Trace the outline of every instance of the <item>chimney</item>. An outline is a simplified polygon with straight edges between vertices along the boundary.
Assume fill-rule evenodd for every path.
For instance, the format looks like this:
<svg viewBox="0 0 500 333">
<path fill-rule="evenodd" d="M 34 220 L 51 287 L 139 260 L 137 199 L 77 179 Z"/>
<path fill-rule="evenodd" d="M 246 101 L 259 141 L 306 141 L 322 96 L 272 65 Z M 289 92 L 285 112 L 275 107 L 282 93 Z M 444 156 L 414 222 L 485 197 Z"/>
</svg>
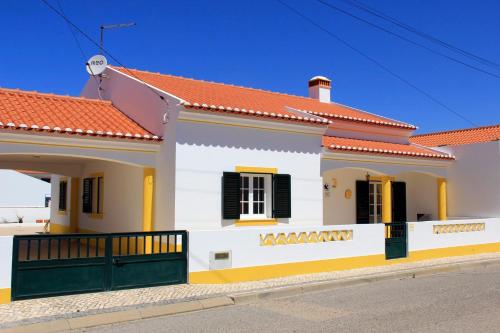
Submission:
<svg viewBox="0 0 500 333">
<path fill-rule="evenodd" d="M 323 103 L 330 103 L 331 101 L 330 90 L 331 92 L 331 80 L 325 77 L 321 76 L 316 76 L 309 80 L 309 97 L 318 100 Z"/>
</svg>

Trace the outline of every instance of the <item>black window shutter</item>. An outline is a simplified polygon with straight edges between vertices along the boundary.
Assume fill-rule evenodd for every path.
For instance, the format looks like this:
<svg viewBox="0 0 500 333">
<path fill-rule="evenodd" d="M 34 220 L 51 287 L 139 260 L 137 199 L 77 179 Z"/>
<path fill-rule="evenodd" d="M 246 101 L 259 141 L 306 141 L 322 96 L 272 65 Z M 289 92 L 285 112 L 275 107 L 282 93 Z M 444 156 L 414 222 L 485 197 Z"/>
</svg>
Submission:
<svg viewBox="0 0 500 333">
<path fill-rule="evenodd" d="M 82 211 L 85 213 L 92 213 L 92 200 L 93 188 L 92 190 L 93 184 L 93 179 L 91 178 L 86 178 L 84 179 L 83 180 L 83 184 L 82 205 Z"/>
<path fill-rule="evenodd" d="M 66 201 L 67 195 L 67 182 L 65 181 L 60 181 L 59 186 L 59 210 L 61 211 L 65 211 L 66 209 L 66 205 L 67 199 Z"/>
<path fill-rule="evenodd" d="M 392 182 L 392 202 L 393 200 L 392 209 L 392 218 L 393 222 L 406 222 L 407 217 L 406 214 L 406 182 Z"/>
<path fill-rule="evenodd" d="M 291 218 L 291 176 L 287 174 L 274 174 L 273 177 L 273 217 L 278 218 Z"/>
<path fill-rule="evenodd" d="M 369 224 L 369 181 L 356 181 L 356 224 Z"/>
<path fill-rule="evenodd" d="M 222 211 L 223 219 L 240 219 L 240 174 L 236 172 L 224 172 L 222 180 Z"/>
</svg>

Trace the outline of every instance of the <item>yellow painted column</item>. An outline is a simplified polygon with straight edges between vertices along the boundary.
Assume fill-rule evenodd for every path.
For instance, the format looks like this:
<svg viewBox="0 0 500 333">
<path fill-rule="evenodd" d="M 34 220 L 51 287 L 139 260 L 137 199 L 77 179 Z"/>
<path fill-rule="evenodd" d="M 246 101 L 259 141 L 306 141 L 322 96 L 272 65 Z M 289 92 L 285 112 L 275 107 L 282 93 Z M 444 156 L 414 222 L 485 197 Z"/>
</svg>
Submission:
<svg viewBox="0 0 500 333">
<path fill-rule="evenodd" d="M 154 194 L 155 172 L 155 168 L 144 168 L 143 179 L 143 220 L 142 231 L 153 231 L 154 229 L 153 221 L 154 217 Z M 151 253 L 151 249 L 152 241 L 151 237 L 146 237 L 146 253 Z"/>
<path fill-rule="evenodd" d="M 78 222 L 79 214 L 79 188 L 80 178 L 76 177 L 71 177 L 70 208 L 70 233 L 74 233 L 78 232 L 79 228 L 79 220 Z"/>
<path fill-rule="evenodd" d="M 388 176 L 382 176 L 381 178 L 382 196 L 382 222 L 384 223 L 388 223 L 392 222 L 392 178 Z"/>
<path fill-rule="evenodd" d="M 439 178 L 437 179 L 438 201 L 438 219 L 441 220 L 447 220 L 447 180 L 444 178 Z"/>
</svg>

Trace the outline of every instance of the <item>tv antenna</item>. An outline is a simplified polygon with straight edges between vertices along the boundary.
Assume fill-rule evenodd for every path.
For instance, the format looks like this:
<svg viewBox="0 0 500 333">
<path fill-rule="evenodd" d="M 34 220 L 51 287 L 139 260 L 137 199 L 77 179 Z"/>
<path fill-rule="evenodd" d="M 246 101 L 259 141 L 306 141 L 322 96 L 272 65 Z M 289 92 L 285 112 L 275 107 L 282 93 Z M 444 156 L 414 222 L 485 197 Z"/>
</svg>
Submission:
<svg viewBox="0 0 500 333">
<path fill-rule="evenodd" d="M 105 30 L 116 29 L 126 28 L 131 27 L 136 25 L 136 23 L 134 22 L 130 22 L 128 23 L 124 23 L 105 25 L 101 25 L 100 28 L 100 52 L 101 56 L 103 54 L 104 46 L 104 32 Z"/>
</svg>

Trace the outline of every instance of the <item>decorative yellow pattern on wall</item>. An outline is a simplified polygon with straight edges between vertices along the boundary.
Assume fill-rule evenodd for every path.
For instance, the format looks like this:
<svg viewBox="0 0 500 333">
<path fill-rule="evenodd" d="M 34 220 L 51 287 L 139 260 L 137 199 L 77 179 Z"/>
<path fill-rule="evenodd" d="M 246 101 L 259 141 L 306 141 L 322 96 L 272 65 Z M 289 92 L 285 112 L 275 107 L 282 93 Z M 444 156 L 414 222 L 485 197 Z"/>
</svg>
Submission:
<svg viewBox="0 0 500 333">
<path fill-rule="evenodd" d="M 463 224 L 450 224 L 434 225 L 433 228 L 433 233 L 435 234 L 456 233 L 463 232 L 467 232 L 484 231 L 485 229 L 485 223 L 467 223 Z"/>
<path fill-rule="evenodd" d="M 353 236 L 353 230 L 334 230 L 330 231 L 321 231 L 303 232 L 295 233 L 297 232 L 283 233 L 276 233 L 260 234 L 260 245 L 265 246 L 286 245 L 308 243 L 314 243 L 338 241 L 343 241 L 352 240 Z"/>
</svg>

